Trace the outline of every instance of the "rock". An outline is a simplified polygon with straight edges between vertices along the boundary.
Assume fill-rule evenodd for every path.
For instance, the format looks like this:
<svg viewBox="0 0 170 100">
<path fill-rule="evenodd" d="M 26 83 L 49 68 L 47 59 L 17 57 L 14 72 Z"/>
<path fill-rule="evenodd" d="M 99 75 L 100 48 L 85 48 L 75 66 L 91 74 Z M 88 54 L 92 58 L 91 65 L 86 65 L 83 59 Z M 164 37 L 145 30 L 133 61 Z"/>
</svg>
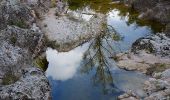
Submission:
<svg viewBox="0 0 170 100">
<path fill-rule="evenodd" d="M 121 68 L 128 70 L 137 70 L 141 72 L 146 73 L 150 75 L 152 75 L 152 73 L 164 71 L 166 69 L 170 68 L 170 39 L 164 35 L 163 34 L 159 35 L 151 36 L 145 38 L 141 38 L 139 39 L 134 43 L 133 43 L 131 51 L 130 51 L 127 53 L 121 54 L 117 54 L 116 57 L 112 57 L 116 59 L 117 63 L 117 65 Z"/>
<path fill-rule="evenodd" d="M 44 14 L 48 12 L 50 7 L 52 6 L 52 3 L 51 2 L 53 1 L 49 0 L 20 0 L 20 4 L 21 3 L 30 7 L 32 10 L 34 14 L 37 18 L 42 18 Z"/>
<path fill-rule="evenodd" d="M 35 57 L 43 48 L 43 42 L 40 41 L 43 40 L 43 34 L 40 29 L 36 24 L 36 18 L 37 16 L 32 8 L 41 7 L 37 5 L 33 7 L 34 4 L 30 4 L 30 5 L 26 2 L 22 2 L 19 0 L 1 0 L 0 3 L 0 57 L 0 90 L 0 100 L 16 100 L 20 99 L 23 100 L 27 99 L 40 100 L 50 100 L 51 98 L 51 89 L 48 80 L 44 74 L 44 72 L 36 67 L 33 63 L 33 57 Z"/>
<path fill-rule="evenodd" d="M 126 92 L 128 93 L 124 93 L 124 94 L 119 96 L 118 99 L 119 100 L 140 100 L 140 99 L 136 94 L 131 91 Z"/>
<path fill-rule="evenodd" d="M 1 14 L 0 19 L 0 30 L 6 28 L 8 24 L 9 25 L 15 25 L 22 28 L 27 28 L 31 27 L 32 23 L 35 22 L 35 18 L 33 16 L 29 7 L 28 6 L 24 6 L 24 5 L 18 2 L 18 0 L 2 0 L 0 3 L 0 16 Z"/>
<path fill-rule="evenodd" d="M 170 69 L 168 69 L 163 72 L 162 73 L 161 77 L 164 78 L 170 78 Z"/>
<path fill-rule="evenodd" d="M 1 31 L 0 32 L 0 47 L 1 45 L 0 52 L 0 64 L 1 62 L 0 69 L 0 97 L 1 100 L 12 99 L 30 99 L 47 100 L 51 98 L 50 93 L 51 95 L 50 88 L 50 87 L 48 83 L 48 79 L 45 76 L 42 70 L 39 70 L 39 69 L 32 66 L 33 59 L 32 57 L 38 44 L 40 39 L 41 39 L 42 34 L 40 30 L 35 26 L 34 26 L 30 29 L 24 29 L 14 26 L 8 26 L 7 28 Z"/>
<path fill-rule="evenodd" d="M 22 70 L 22 75 L 18 81 L 13 84 L 4 86 L 2 88 L 0 85 L 0 99 L 3 100 L 9 100 L 7 99 L 13 100 L 20 99 L 24 100 L 26 99 L 43 100 L 49 100 L 51 99 L 50 90 L 51 92 L 50 87 L 47 79 L 43 72 L 37 68 L 31 66 L 27 66 L 29 67 Z"/>
<path fill-rule="evenodd" d="M 143 38 L 138 39 L 135 43 L 133 43 L 131 51 L 135 53 L 140 52 L 140 50 L 144 50 L 149 53 L 151 53 L 157 55 L 164 56 L 165 58 L 165 56 L 169 58 L 170 58 L 170 38 L 167 37 L 163 34 L 159 34 L 155 35 Z"/>
<path fill-rule="evenodd" d="M 166 78 L 161 79 L 163 78 L 160 79 L 156 79 L 152 78 L 145 82 L 144 88 L 148 95 L 149 96 L 146 96 L 144 100 L 150 100 L 154 99 L 159 100 L 163 99 L 168 100 L 170 95 L 170 77 Z"/>
</svg>

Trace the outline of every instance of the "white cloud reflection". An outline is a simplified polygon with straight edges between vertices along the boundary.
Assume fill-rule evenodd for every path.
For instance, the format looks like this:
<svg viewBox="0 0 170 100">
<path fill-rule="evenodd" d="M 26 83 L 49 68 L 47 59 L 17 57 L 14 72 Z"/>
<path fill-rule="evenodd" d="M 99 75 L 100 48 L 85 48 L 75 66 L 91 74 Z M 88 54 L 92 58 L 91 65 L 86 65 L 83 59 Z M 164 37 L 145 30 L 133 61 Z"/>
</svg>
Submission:
<svg viewBox="0 0 170 100">
<path fill-rule="evenodd" d="M 49 62 L 48 68 L 46 72 L 47 77 L 51 77 L 55 80 L 67 80 L 73 77 L 75 74 L 79 66 L 81 61 L 82 61 L 83 54 L 86 50 L 87 46 L 86 44 L 85 46 L 79 47 L 72 50 L 68 52 L 59 52 L 56 50 L 49 48 L 47 49 L 46 53 L 47 57 L 47 61 Z"/>
</svg>

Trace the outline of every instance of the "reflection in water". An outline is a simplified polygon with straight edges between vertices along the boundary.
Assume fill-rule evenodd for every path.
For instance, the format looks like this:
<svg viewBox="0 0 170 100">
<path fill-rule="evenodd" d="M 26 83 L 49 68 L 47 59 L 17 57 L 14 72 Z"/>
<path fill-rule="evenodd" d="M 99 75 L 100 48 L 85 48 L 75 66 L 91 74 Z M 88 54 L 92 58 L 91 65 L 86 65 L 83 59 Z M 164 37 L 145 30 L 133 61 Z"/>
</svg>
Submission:
<svg viewBox="0 0 170 100">
<path fill-rule="evenodd" d="M 68 52 L 58 52 L 50 48 L 46 52 L 49 65 L 46 73 L 52 85 L 53 93 L 53 98 L 57 100 L 114 100 L 121 92 L 119 91 L 127 91 L 129 88 L 135 91 L 139 94 L 143 95 L 143 91 L 141 90 L 142 86 L 142 82 L 144 82 L 147 77 L 141 74 L 135 72 L 131 72 L 118 69 L 114 64 L 114 62 L 110 57 L 121 51 L 127 51 L 130 47 L 133 42 L 137 39 L 146 36 L 153 31 L 148 27 L 140 27 L 147 24 L 139 24 L 138 26 L 138 21 L 136 12 L 129 12 L 129 9 L 121 4 L 116 4 L 112 3 L 112 0 L 68 0 L 69 9 L 67 12 L 70 16 L 68 17 L 72 18 L 71 15 L 76 19 L 82 18 L 85 22 L 96 16 L 88 15 L 89 10 L 91 15 L 94 12 L 102 13 L 107 15 L 107 22 L 108 28 L 113 30 L 107 30 L 107 32 L 103 32 L 96 37 L 88 43 L 74 49 Z M 116 30 L 122 38 L 114 34 Z M 72 33 L 79 33 L 75 28 Z M 88 8 L 85 15 L 83 10 Z M 54 27 L 55 32 L 57 27 Z M 66 31 L 64 28 L 62 32 Z M 114 41 L 115 39 L 121 41 Z M 59 26 L 59 23 L 55 24 Z M 92 27 L 93 25 L 89 26 Z M 114 29 L 111 28 L 114 27 Z"/>
<path fill-rule="evenodd" d="M 84 59 L 84 66 L 82 66 L 81 71 L 84 73 L 88 73 L 92 70 L 95 69 L 94 75 L 92 79 L 93 79 L 94 84 L 100 84 L 102 85 L 104 94 L 115 92 L 115 88 L 113 82 L 112 73 L 111 75 L 110 67 L 111 67 L 113 62 L 110 63 L 110 61 L 109 57 L 113 56 L 115 52 L 114 51 L 113 46 L 112 48 L 113 42 L 113 37 L 118 36 L 117 34 L 110 33 L 110 30 L 106 30 L 105 32 L 99 34 L 96 38 L 92 40 L 88 49 L 84 54 L 83 61 Z"/>
<path fill-rule="evenodd" d="M 158 32 L 162 32 L 165 28 L 165 25 L 163 25 L 160 23 L 153 21 L 146 20 L 144 19 L 140 19 L 138 18 L 139 14 L 139 13 L 132 8 L 129 7 L 124 5 L 124 3 L 125 3 L 129 4 L 126 2 L 114 3 L 114 1 L 127 1 L 131 2 L 131 0 L 66 0 L 68 1 L 69 9 L 73 10 L 74 11 L 81 10 L 87 7 L 98 13 L 107 14 L 111 12 L 112 12 L 113 8 L 115 10 L 119 10 L 119 16 L 124 17 L 124 18 L 128 17 L 127 23 L 125 24 L 130 25 L 136 23 L 136 26 L 140 27 L 142 26 L 146 26 L 150 27 L 153 31 L 154 33 Z"/>
<path fill-rule="evenodd" d="M 108 14 L 107 20 L 107 24 L 112 26 L 122 37 L 124 37 L 122 41 L 118 42 L 119 44 L 119 48 L 120 46 L 121 50 L 125 51 L 129 49 L 130 49 L 130 48 L 132 44 L 133 43 L 134 43 L 138 38 L 143 37 L 148 35 L 153 32 L 152 31 L 149 27 L 146 26 L 140 27 L 135 23 L 128 25 L 127 23 L 129 19 L 129 16 L 125 16 L 125 17 L 120 16 L 121 12 L 122 11 L 116 10 L 115 9 L 111 11 Z"/>
<path fill-rule="evenodd" d="M 76 48 L 76 49 L 70 51 L 65 53 L 66 52 L 63 52 L 59 53 L 59 52 L 50 48 L 48 48 L 46 52 L 47 56 L 47 60 L 49 63 L 48 68 L 46 72 L 46 74 L 49 78 L 50 76 L 55 80 L 67 80 L 73 77 L 75 74 L 77 70 L 77 68 L 78 68 L 83 56 L 84 51 L 85 52 L 87 45 L 84 45 L 86 46 Z"/>
</svg>

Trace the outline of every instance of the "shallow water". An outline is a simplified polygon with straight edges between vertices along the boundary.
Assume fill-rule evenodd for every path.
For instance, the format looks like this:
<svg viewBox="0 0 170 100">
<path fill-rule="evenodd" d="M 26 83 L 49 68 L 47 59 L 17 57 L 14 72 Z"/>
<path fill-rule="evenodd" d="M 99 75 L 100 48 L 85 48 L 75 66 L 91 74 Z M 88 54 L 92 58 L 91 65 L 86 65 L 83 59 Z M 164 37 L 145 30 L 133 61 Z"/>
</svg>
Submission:
<svg viewBox="0 0 170 100">
<path fill-rule="evenodd" d="M 105 15 L 107 20 L 106 25 L 109 30 L 109 34 L 100 34 L 90 41 L 79 46 L 67 52 L 58 52 L 57 50 L 50 48 L 47 49 L 46 53 L 49 64 L 46 73 L 52 87 L 52 94 L 53 100 L 114 100 L 121 94 L 130 89 L 134 91 L 141 96 L 145 95 L 142 90 L 143 83 L 148 77 L 138 72 L 130 71 L 125 71 L 120 69 L 116 66 L 114 60 L 109 58 L 114 54 L 120 52 L 124 52 L 130 49 L 133 42 L 135 42 L 138 38 L 147 36 L 152 34 L 156 32 L 151 24 L 144 25 L 139 24 L 139 22 L 135 20 L 131 21 L 133 15 L 129 12 L 128 8 L 121 5 L 111 2 L 111 0 L 105 0 L 107 1 L 101 0 L 97 1 L 93 0 L 89 1 L 73 0 L 69 0 L 68 4 L 70 5 L 69 8 L 70 11 L 81 13 L 83 14 L 84 9 L 89 8 L 96 13 L 100 13 Z M 89 21 L 91 17 L 82 15 L 84 20 Z M 118 35 L 120 39 L 115 39 L 115 30 Z M 114 30 L 111 29 L 114 28 Z"/>
</svg>

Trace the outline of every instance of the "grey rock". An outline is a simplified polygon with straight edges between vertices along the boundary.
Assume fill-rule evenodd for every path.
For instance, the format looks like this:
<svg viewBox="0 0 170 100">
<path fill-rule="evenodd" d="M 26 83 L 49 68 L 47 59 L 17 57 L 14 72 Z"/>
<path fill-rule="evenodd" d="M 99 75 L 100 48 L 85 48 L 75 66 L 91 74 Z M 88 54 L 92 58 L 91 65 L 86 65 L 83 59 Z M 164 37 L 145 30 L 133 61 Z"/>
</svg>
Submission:
<svg viewBox="0 0 170 100">
<path fill-rule="evenodd" d="M 29 7 L 22 4 L 17 1 L 19 0 L 2 0 L 0 3 L 0 23 L 1 21 L 0 26 L 0 30 L 6 28 L 8 24 L 9 25 L 15 25 L 23 28 L 27 28 L 31 27 L 32 23 L 36 21 L 35 20 L 34 16 L 33 16 L 31 11 Z"/>
<path fill-rule="evenodd" d="M 144 50 L 149 53 L 155 54 L 156 55 L 160 55 L 165 57 L 165 56 L 169 58 L 170 58 L 170 38 L 166 37 L 165 34 L 158 34 L 156 35 L 150 36 L 143 38 L 138 39 L 135 43 L 133 43 L 131 51 L 135 53 L 137 53 L 141 51 L 139 50 Z"/>
<path fill-rule="evenodd" d="M 161 77 L 164 78 L 170 78 L 170 69 L 168 69 L 163 72 L 162 73 Z"/>
<path fill-rule="evenodd" d="M 32 57 L 38 44 L 40 39 L 41 39 L 42 34 L 40 30 L 35 26 L 30 29 L 24 29 L 14 26 L 8 26 L 7 28 L 1 31 L 0 32 L 0 47 L 1 45 L 0 52 L 0 64 L 1 62 L 0 69 L 0 97 L 1 100 L 26 99 L 46 100 L 51 99 L 50 84 L 49 86 L 48 80 L 45 76 L 42 70 L 40 70 L 32 65 L 33 59 Z"/>
<path fill-rule="evenodd" d="M 18 81 L 13 84 L 4 86 L 0 86 L 0 99 L 3 100 L 14 100 L 18 99 L 23 100 L 27 99 L 42 100 L 49 100 L 51 99 L 50 90 L 51 92 L 48 81 L 43 72 L 37 68 L 31 66 L 27 66 L 29 67 L 22 70 L 22 75 Z"/>
</svg>

